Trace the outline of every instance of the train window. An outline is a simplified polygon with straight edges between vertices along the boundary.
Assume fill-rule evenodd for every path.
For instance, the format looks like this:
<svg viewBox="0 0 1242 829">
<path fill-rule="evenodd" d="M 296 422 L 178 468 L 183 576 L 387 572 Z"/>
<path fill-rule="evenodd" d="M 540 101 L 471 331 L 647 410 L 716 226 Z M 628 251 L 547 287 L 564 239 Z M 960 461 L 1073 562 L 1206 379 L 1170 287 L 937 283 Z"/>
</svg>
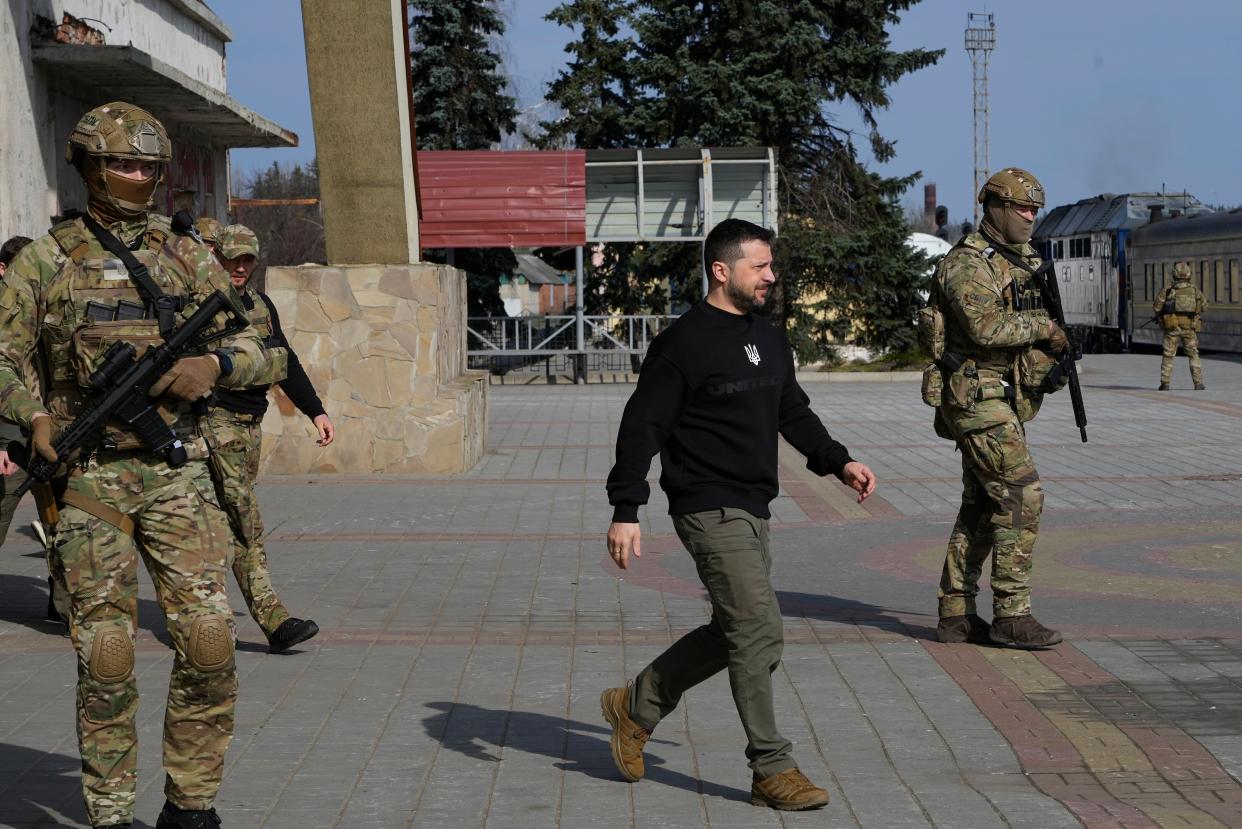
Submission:
<svg viewBox="0 0 1242 829">
<path fill-rule="evenodd" d="M 1094 282 L 1094 269 L 1093 265 L 1088 267 L 1088 275 L 1089 281 Z"/>
<path fill-rule="evenodd" d="M 1055 254 L 1054 258 L 1059 259 L 1064 258 L 1064 244 L 1063 240 L 1059 240 L 1055 242 Z"/>
<path fill-rule="evenodd" d="M 1226 297 L 1228 292 L 1227 277 L 1224 260 L 1216 260 L 1215 265 L 1215 275 L 1213 289 L 1213 302 L 1220 302 L 1227 301 Z"/>
<path fill-rule="evenodd" d="M 1239 275 L 1239 268 L 1238 259 L 1230 260 L 1229 296 L 1227 301 L 1231 303 L 1239 302 L 1242 298 L 1242 294 L 1240 294 Z"/>
</svg>

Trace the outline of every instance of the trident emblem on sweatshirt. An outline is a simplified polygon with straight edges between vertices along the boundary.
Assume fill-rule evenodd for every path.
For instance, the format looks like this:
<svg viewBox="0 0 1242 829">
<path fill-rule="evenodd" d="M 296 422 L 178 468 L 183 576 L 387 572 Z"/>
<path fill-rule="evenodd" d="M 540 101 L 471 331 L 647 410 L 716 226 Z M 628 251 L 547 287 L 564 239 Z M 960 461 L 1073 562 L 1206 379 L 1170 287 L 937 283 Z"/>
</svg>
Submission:
<svg viewBox="0 0 1242 829">
<path fill-rule="evenodd" d="M 749 360 L 752 364 L 757 366 L 760 362 L 760 358 L 757 346 L 752 344 L 744 345 L 744 350 Z"/>
</svg>

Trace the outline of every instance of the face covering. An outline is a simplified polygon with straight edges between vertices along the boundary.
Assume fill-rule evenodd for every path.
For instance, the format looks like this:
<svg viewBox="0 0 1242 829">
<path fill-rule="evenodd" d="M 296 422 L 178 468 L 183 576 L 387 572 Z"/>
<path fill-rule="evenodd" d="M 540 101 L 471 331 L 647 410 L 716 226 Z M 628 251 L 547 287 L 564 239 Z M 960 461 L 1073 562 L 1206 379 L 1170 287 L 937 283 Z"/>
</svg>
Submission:
<svg viewBox="0 0 1242 829">
<path fill-rule="evenodd" d="M 81 172 L 89 193 L 88 206 L 92 214 L 105 225 L 136 218 L 150 211 L 155 190 L 162 179 L 161 171 L 157 168 L 156 174 L 146 179 L 130 179 L 106 169 L 106 158 L 87 155 L 82 161 Z"/>
<path fill-rule="evenodd" d="M 990 197 L 984 207 L 983 229 L 988 236 L 1009 245 L 1017 246 L 1024 244 L 1030 240 L 1033 230 L 1033 220 L 1026 219 L 1019 215 L 1013 203 Z"/>
</svg>

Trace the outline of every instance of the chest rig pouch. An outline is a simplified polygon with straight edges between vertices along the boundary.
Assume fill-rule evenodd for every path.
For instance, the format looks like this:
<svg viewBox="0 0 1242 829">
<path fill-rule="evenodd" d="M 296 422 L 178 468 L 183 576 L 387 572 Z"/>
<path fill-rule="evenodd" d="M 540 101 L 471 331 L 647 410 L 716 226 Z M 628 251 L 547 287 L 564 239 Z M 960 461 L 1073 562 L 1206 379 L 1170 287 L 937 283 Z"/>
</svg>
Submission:
<svg viewBox="0 0 1242 829">
<path fill-rule="evenodd" d="M 159 264 L 159 252 L 168 236 L 159 229 L 148 230 L 144 246 L 132 251 L 86 215 L 80 220 L 108 251 L 104 256 L 91 255 L 88 238 L 82 233 L 79 245 L 63 275 L 68 295 L 62 329 L 66 336 L 66 354 L 54 361 L 58 368 L 53 370 L 53 386 L 76 387 L 78 393 L 62 397 L 52 414 L 71 420 L 94 390 L 91 379 L 103 364 L 108 350 L 116 343 L 131 344 L 140 355 L 174 329 L 185 298 L 166 294 L 164 288 L 173 286 Z M 144 443 L 135 435 L 109 425 L 105 441 L 119 449 L 140 448 Z M 71 243 L 73 231 L 82 232 L 76 222 L 64 234 Z M 164 416 L 170 424 L 176 420 L 171 411 Z"/>
</svg>

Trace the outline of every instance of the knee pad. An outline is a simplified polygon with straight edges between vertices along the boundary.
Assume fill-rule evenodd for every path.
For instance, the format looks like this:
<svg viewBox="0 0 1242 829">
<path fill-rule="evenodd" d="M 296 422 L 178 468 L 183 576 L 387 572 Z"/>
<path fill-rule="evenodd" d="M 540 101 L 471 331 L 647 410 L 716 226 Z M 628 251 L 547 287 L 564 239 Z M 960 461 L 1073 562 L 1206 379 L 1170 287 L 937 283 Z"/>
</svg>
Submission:
<svg viewBox="0 0 1242 829">
<path fill-rule="evenodd" d="M 194 619 L 190 629 L 187 647 L 187 659 L 193 668 L 204 673 L 214 673 L 223 670 L 231 663 L 233 655 L 233 639 L 231 630 L 225 617 L 217 613 L 207 613 Z"/>
<path fill-rule="evenodd" d="M 134 665 L 134 655 L 133 644 L 128 632 L 128 627 L 124 622 L 102 625 L 95 629 L 92 635 L 92 643 L 88 665 L 91 678 L 97 683 L 110 685 L 126 681 L 131 675 Z"/>
<path fill-rule="evenodd" d="M 1020 491 L 1020 508 L 1015 529 L 1027 529 L 1038 525 L 1044 502 L 1044 494 L 1041 482 L 1037 480 L 1024 486 Z"/>
</svg>

